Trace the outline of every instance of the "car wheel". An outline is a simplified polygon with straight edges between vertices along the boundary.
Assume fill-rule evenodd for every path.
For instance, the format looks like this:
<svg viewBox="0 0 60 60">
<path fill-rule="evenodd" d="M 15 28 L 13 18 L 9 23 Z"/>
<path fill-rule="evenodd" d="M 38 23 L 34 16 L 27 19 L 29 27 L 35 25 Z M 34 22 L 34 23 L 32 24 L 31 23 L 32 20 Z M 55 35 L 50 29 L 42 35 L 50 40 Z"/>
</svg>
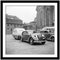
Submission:
<svg viewBox="0 0 60 60">
<path fill-rule="evenodd" d="M 14 36 L 14 37 L 17 41 L 18 37 L 18 36 Z"/>
<path fill-rule="evenodd" d="M 45 44 L 45 42 L 42 42 L 42 44 Z"/>
<path fill-rule="evenodd" d="M 54 42 L 54 37 L 51 38 L 52 42 Z"/>
<path fill-rule="evenodd" d="M 21 38 L 21 42 L 24 42 L 22 36 Z"/>
<path fill-rule="evenodd" d="M 34 42 L 32 38 L 30 38 L 29 42 L 32 46 L 34 43 Z"/>
<path fill-rule="evenodd" d="M 21 40 L 21 36 L 18 36 L 18 39 Z"/>
</svg>

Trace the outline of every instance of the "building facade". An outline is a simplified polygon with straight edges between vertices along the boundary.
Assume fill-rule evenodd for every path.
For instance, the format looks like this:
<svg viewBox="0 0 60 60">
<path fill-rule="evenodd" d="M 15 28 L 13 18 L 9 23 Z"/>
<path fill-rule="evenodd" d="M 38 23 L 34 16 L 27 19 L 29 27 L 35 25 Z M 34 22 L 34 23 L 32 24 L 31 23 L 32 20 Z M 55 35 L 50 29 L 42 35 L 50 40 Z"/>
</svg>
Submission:
<svg viewBox="0 0 60 60">
<path fill-rule="evenodd" d="M 25 23 L 24 22 L 23 27 L 25 30 L 30 30 L 34 27 L 32 25 Z"/>
<path fill-rule="evenodd" d="M 23 25 L 22 20 L 16 17 L 17 16 L 6 15 L 6 34 L 11 34 L 14 28 L 17 28 L 15 27 L 19 28 L 23 27 Z"/>
<path fill-rule="evenodd" d="M 40 29 L 46 26 L 54 26 L 54 6 L 37 6 L 36 10 L 37 12 L 37 13 L 36 17 L 34 21 L 36 22 L 38 28 L 40 28 Z"/>
</svg>

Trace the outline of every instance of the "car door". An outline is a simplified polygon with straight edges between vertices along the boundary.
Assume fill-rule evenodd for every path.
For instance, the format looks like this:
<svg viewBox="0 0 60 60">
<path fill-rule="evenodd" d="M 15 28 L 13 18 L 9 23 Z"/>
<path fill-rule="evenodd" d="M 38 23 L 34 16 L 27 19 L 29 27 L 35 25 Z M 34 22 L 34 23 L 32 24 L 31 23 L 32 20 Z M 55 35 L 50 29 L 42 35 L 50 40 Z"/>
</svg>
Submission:
<svg viewBox="0 0 60 60">
<path fill-rule="evenodd" d="M 26 41 L 27 41 L 29 37 L 29 35 L 27 31 L 23 31 L 22 35 L 25 42 Z"/>
</svg>

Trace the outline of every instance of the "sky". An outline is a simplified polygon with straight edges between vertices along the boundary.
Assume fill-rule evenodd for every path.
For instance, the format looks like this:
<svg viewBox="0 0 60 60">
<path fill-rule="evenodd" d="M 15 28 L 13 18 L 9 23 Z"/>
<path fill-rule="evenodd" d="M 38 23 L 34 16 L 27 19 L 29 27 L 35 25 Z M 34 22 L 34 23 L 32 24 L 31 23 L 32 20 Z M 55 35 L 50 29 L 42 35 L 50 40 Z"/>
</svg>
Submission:
<svg viewBox="0 0 60 60">
<path fill-rule="evenodd" d="M 23 20 L 23 23 L 28 23 L 32 21 L 34 21 L 34 20 L 36 16 L 37 11 L 36 10 L 36 6 L 6 6 L 6 14 L 16 16 L 20 19 Z"/>
</svg>

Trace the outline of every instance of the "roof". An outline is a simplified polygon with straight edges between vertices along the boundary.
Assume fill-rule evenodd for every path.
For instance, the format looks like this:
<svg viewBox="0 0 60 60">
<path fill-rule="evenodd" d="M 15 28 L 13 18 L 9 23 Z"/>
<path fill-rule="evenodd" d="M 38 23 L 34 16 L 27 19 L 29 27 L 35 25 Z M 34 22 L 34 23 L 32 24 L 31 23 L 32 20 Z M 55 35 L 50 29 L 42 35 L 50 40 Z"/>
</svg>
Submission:
<svg viewBox="0 0 60 60">
<path fill-rule="evenodd" d="M 45 27 L 41 29 L 43 30 L 47 28 L 50 29 L 48 28 L 53 28 L 54 29 L 56 27 Z"/>
<path fill-rule="evenodd" d="M 22 20 L 17 17 L 12 15 L 11 15 L 6 14 L 6 18 L 9 19 L 20 20 Z"/>
<path fill-rule="evenodd" d="M 6 15 L 6 23 L 10 23 L 17 24 L 22 24 L 22 20 L 15 16 L 10 15 Z"/>
</svg>

